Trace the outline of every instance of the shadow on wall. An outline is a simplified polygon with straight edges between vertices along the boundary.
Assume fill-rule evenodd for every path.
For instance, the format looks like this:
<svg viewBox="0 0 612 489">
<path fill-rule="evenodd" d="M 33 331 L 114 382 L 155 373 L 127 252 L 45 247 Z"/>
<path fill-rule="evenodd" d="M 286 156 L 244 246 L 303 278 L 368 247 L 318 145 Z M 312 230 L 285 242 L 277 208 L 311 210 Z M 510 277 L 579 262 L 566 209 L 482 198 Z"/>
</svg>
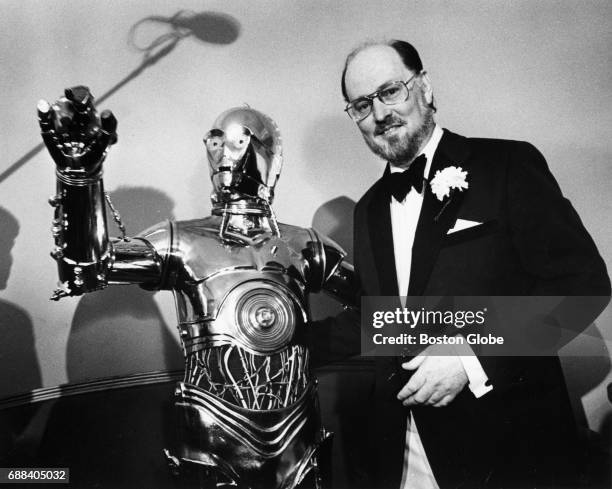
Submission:
<svg viewBox="0 0 612 489">
<path fill-rule="evenodd" d="M 182 368 L 183 361 L 180 347 L 171 333 L 153 297 L 153 292 L 143 290 L 136 285 L 108 286 L 108 288 L 85 296 L 80 300 L 74 315 L 67 346 L 67 373 L 69 382 L 158 370 L 170 370 Z M 111 193 L 113 203 L 120 213 L 130 236 L 166 219 L 173 219 L 173 201 L 161 191 L 145 187 L 122 187 Z M 109 235 L 119 234 L 118 229 L 114 232 L 114 223 L 109 216 Z"/>
<path fill-rule="evenodd" d="M 128 83 L 140 75 L 148 68 L 152 66 L 172 52 L 181 40 L 188 38 L 193 38 L 204 43 L 225 45 L 233 43 L 240 35 L 240 23 L 232 16 L 219 12 L 207 11 L 198 13 L 191 11 L 181 10 L 169 17 L 152 15 L 144 18 L 134 24 L 130 30 L 128 37 L 129 44 L 144 54 L 140 65 L 104 93 L 95 99 L 98 106 Z M 9 177 L 43 149 L 44 143 L 39 143 L 0 173 L 0 184 Z M 137 42 L 138 32 L 148 25 L 152 28 L 154 39 L 149 41 L 144 46 Z"/>
<path fill-rule="evenodd" d="M 35 349 L 32 320 L 27 312 L 13 303 L 0 299 L 0 330 L 1 334 L 0 353 L 0 398 L 34 389 L 41 386 L 41 374 Z M 0 262 L 0 290 L 4 290 L 7 285 L 12 265 L 11 251 L 19 231 L 19 224 L 15 217 L 5 209 L 0 207 Z"/>
<path fill-rule="evenodd" d="M 0 299 L 0 399 L 16 394 L 22 393 L 41 387 L 41 374 L 35 349 L 32 320 L 25 310 L 10 302 Z M 5 209 L 0 206 L 0 291 L 6 289 L 11 270 L 12 262 L 11 251 L 19 231 L 19 224 L 15 217 Z M 12 451 L 16 441 L 28 423 L 31 415 L 31 410 L 5 410 L 0 417 L 0 462 L 6 461 L 5 456 Z"/>
<path fill-rule="evenodd" d="M 180 10 L 170 17 L 155 15 L 148 16 L 135 23 L 130 30 L 129 38 L 132 45 L 143 51 L 148 51 L 168 40 L 172 41 L 188 37 L 192 37 L 201 42 L 213 44 L 231 44 L 239 38 L 241 26 L 237 19 L 230 15 L 212 11 L 196 12 L 185 10 Z M 145 47 L 139 47 L 139 43 L 136 38 L 139 30 L 146 24 L 169 27 L 169 32 L 159 34 L 157 27 L 155 31 L 156 39 Z"/>
</svg>

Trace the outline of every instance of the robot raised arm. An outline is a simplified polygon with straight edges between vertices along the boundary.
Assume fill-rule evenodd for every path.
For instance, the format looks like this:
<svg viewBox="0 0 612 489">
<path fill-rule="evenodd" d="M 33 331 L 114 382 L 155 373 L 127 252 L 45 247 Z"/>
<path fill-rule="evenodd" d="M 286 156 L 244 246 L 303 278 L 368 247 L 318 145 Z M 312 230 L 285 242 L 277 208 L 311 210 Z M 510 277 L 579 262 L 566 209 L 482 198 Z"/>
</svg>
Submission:
<svg viewBox="0 0 612 489">
<path fill-rule="evenodd" d="M 39 101 L 38 114 L 43 141 L 56 164 L 57 192 L 49 201 L 55 209 L 52 230 L 56 245 L 51 255 L 57 261 L 60 286 L 51 298 L 57 301 L 60 297 L 79 295 L 104 288 L 109 283 L 155 283 L 161 281 L 162 261 L 146 238 L 108 240 L 102 165 L 109 147 L 117 141 L 116 131 L 117 122 L 111 111 L 105 111 L 98 115 L 93 102 L 93 97 L 86 86 L 78 86 L 64 90 L 66 94 L 52 105 L 45 101 Z"/>
</svg>

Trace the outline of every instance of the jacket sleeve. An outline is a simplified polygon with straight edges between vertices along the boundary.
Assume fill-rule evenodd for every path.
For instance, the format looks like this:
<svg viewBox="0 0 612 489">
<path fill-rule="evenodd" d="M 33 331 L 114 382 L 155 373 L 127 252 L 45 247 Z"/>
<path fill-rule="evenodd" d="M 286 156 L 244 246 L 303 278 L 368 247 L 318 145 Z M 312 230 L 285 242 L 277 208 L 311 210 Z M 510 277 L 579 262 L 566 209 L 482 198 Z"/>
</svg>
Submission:
<svg viewBox="0 0 612 489">
<path fill-rule="evenodd" d="M 536 334 L 539 340 L 549 341 L 548 347 L 557 350 L 570 341 L 593 322 L 608 304 L 610 297 L 610 282 L 605 264 L 597 249 L 595 244 L 572 205 L 563 195 L 544 158 L 536 148 L 528 143 L 521 142 L 516 144 L 507 167 L 506 182 L 505 211 L 513 247 L 517 252 L 524 271 L 530 276 L 532 286 L 528 294 L 532 296 L 564 296 L 559 305 L 538 323 L 518 326 L 523 327 L 526 334 Z M 489 378 L 494 384 L 514 375 L 521 364 L 530 364 L 529 359 L 481 357 L 481 362 Z"/>
</svg>

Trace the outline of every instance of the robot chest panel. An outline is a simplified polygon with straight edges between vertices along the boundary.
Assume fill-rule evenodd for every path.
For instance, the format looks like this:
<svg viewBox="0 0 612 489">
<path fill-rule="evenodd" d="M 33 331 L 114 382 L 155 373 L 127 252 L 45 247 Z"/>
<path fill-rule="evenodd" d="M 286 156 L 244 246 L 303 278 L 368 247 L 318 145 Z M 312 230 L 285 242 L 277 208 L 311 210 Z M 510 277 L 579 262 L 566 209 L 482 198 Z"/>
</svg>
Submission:
<svg viewBox="0 0 612 489">
<path fill-rule="evenodd" d="M 253 269 L 235 269 L 222 271 L 176 293 L 180 328 L 184 335 L 193 340 L 199 337 L 198 343 L 202 346 L 220 346 L 224 344 L 236 344 L 249 351 L 260 354 L 268 354 L 279 351 L 291 342 L 295 336 L 296 331 L 308 322 L 305 289 L 302 283 L 285 274 L 272 271 L 261 271 Z"/>
<path fill-rule="evenodd" d="M 215 236 L 201 235 L 181 242 L 179 273 L 175 293 L 179 323 L 184 326 L 198 324 L 199 329 L 205 326 L 206 331 L 202 331 L 206 336 L 242 338 L 243 345 L 251 344 L 248 335 L 257 337 L 258 351 L 269 348 L 274 351 L 280 343 L 285 344 L 293 335 L 295 328 L 307 320 L 305 303 L 307 286 L 308 262 L 301 251 L 282 238 L 271 237 L 257 244 L 246 245 L 221 243 Z"/>
<path fill-rule="evenodd" d="M 297 250 L 281 238 L 272 237 L 258 244 L 249 245 L 245 244 L 229 244 L 220 242 L 216 237 L 203 236 L 198 239 L 192 239 L 187 242 L 182 243 L 179 255 L 182 281 L 191 284 L 205 281 L 219 274 L 230 274 L 242 270 L 250 270 L 263 273 L 270 272 L 288 275 L 299 281 L 305 281 L 308 263 L 301 250 Z"/>
</svg>

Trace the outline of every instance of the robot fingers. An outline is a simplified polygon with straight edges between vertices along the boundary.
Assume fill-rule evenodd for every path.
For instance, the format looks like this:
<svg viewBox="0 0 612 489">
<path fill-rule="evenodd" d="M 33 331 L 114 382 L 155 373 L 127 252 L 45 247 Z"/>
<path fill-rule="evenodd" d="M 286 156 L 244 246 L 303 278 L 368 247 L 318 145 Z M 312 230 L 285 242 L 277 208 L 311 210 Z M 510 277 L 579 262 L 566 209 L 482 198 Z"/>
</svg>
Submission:
<svg viewBox="0 0 612 489">
<path fill-rule="evenodd" d="M 100 120 L 102 132 L 101 137 L 106 140 L 101 141 L 106 145 L 114 145 L 117 141 L 117 135 L 116 130 L 118 125 L 117 120 L 114 115 L 110 110 L 105 110 L 101 113 Z"/>
<path fill-rule="evenodd" d="M 100 117 L 100 128 L 95 138 L 89 146 L 84 158 L 83 165 L 87 167 L 92 167 L 103 160 L 108 147 L 117 141 L 117 135 L 116 133 L 117 123 L 116 119 L 110 110 L 105 110 Z"/>
<path fill-rule="evenodd" d="M 93 101 L 94 99 L 88 87 L 80 85 L 73 87 L 64 89 L 65 98 L 71 102 L 72 102 L 73 107 L 76 112 L 84 112 L 90 109 L 94 109 Z"/>
<path fill-rule="evenodd" d="M 46 100 L 40 99 L 37 105 L 38 118 L 40 127 L 43 132 L 53 131 L 53 121 L 55 114 L 50 104 Z"/>
<path fill-rule="evenodd" d="M 41 129 L 41 136 L 50 154 L 55 161 L 59 164 L 63 159 L 62 146 L 54 129 L 56 114 L 52 106 L 45 100 L 40 100 L 37 105 L 39 125 Z"/>
</svg>

